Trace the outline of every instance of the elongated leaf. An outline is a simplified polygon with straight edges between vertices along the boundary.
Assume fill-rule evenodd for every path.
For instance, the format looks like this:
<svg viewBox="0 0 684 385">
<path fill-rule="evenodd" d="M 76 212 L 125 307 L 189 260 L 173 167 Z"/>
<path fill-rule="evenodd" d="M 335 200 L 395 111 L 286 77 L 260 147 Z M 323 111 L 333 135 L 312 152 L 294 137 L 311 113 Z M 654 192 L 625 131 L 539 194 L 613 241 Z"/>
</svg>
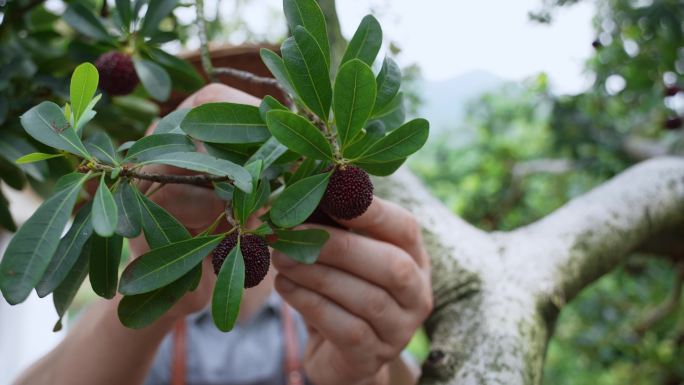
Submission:
<svg viewBox="0 0 684 385">
<path fill-rule="evenodd" d="M 167 133 L 178 134 L 184 134 L 180 127 L 181 123 L 190 110 L 189 108 L 181 108 L 183 109 L 178 109 L 170 113 L 160 120 L 154 130 L 155 135 Z"/>
<path fill-rule="evenodd" d="M 75 69 L 71 78 L 70 89 L 71 110 L 74 116 L 74 122 L 78 122 L 81 116 L 88 106 L 96 92 L 99 80 L 99 75 L 97 70 L 93 64 L 85 62 L 81 64 Z"/>
<path fill-rule="evenodd" d="M 36 153 L 32 153 L 19 157 L 15 162 L 18 164 L 26 164 L 41 161 L 64 156 L 64 154 L 56 154 Z"/>
<path fill-rule="evenodd" d="M 392 101 L 379 111 L 374 111 L 372 117 L 371 116 L 372 121 L 381 121 L 385 126 L 388 131 L 392 131 L 402 125 L 406 118 L 406 111 L 404 103 L 403 93 L 399 92 Z"/>
<path fill-rule="evenodd" d="M 77 31 L 85 35 L 98 41 L 113 41 L 114 39 L 110 36 L 101 20 L 89 9 L 85 7 L 82 3 L 74 2 L 67 9 L 62 16 L 62 19 Z"/>
<path fill-rule="evenodd" d="M 371 15 L 367 15 L 362 20 L 347 48 L 341 62 L 343 64 L 350 60 L 357 58 L 361 60 L 370 66 L 373 64 L 382 44 L 382 30 L 378 21 Z"/>
<path fill-rule="evenodd" d="M 170 76 L 164 68 L 157 64 L 151 61 L 135 57 L 134 56 L 133 61 L 135 70 L 143 86 L 149 95 L 158 101 L 166 101 L 170 94 L 172 84 Z M 160 0 L 164 2 L 169 0 Z"/>
<path fill-rule="evenodd" d="M 343 153 L 346 158 L 351 159 L 362 157 L 369 148 L 385 136 L 386 132 L 384 125 L 381 121 L 376 120 L 369 123 L 366 127 L 366 131 L 361 138 L 356 140 L 346 148 Z"/>
<path fill-rule="evenodd" d="M 61 284 L 72 268 L 77 261 L 85 244 L 90 238 L 93 232 L 91 220 L 91 213 L 92 203 L 88 203 L 81 208 L 77 214 L 70 229 L 65 236 L 61 239 L 58 247 L 39 283 L 36 287 L 36 291 L 41 298 L 52 292 Z"/>
<path fill-rule="evenodd" d="M 376 176 L 387 176 L 392 174 L 402 166 L 406 159 L 401 159 L 383 163 L 374 163 L 354 162 L 354 165 L 358 166 L 366 171 L 370 174 Z"/>
<path fill-rule="evenodd" d="M 61 283 L 54 291 L 53 296 L 53 302 L 59 318 L 53 330 L 58 332 L 62 327 L 62 319 L 86 277 L 89 270 L 88 266 L 90 253 L 90 242 L 86 242 L 81 251 L 81 252 L 73 266 Z"/>
<path fill-rule="evenodd" d="M 274 77 L 287 92 L 287 93 L 295 97 L 296 93 L 289 74 L 286 69 L 282 58 L 272 51 L 264 48 L 260 49 L 260 55 L 262 60 Z"/>
<path fill-rule="evenodd" d="M 260 185 L 258 184 L 262 169 L 263 162 L 260 160 L 256 161 L 246 165 L 245 168 L 252 176 L 252 184 L 254 187 L 251 193 L 245 193 L 239 190 L 233 193 L 233 202 L 232 204 L 235 215 L 235 219 L 242 224 L 246 224 L 248 218 L 255 209 L 255 205 L 257 204 L 257 200 L 263 192 L 262 190 L 267 187 L 267 183 Z"/>
<path fill-rule="evenodd" d="M 252 190 L 251 176 L 244 168 L 226 160 L 220 159 L 204 153 L 180 152 L 175 153 L 161 154 L 139 164 L 149 164 L 153 163 L 160 164 L 164 164 L 220 176 L 225 176 L 230 177 L 236 187 L 248 193 Z"/>
<path fill-rule="evenodd" d="M 99 186 L 93 200 L 92 220 L 94 231 L 99 235 L 103 237 L 109 237 L 113 235 L 118 223 L 118 212 L 115 200 L 105 181 L 104 173 L 100 179 Z"/>
<path fill-rule="evenodd" d="M 104 163 L 111 165 L 118 165 L 119 159 L 111 139 L 105 132 L 98 131 L 88 139 L 85 144 L 86 148 L 95 158 Z"/>
<path fill-rule="evenodd" d="M 122 25 L 125 31 L 129 31 L 132 17 L 131 2 L 130 0 L 116 0 L 115 2 L 117 11 Z"/>
<path fill-rule="evenodd" d="M 214 190 L 217 196 L 221 199 L 227 201 L 232 201 L 234 192 L 235 191 L 234 186 L 224 182 L 214 183 Z"/>
<path fill-rule="evenodd" d="M 270 244 L 271 247 L 284 253 L 291 258 L 301 263 L 310 264 L 316 262 L 321 249 L 329 238 L 328 232 L 318 229 L 294 230 L 285 230 L 275 229 L 276 241 Z"/>
<path fill-rule="evenodd" d="M 279 227 L 288 228 L 296 226 L 300 224 L 309 217 L 318 205 L 326 190 L 331 175 L 328 173 L 311 176 L 303 179 L 286 188 L 275 201 L 270 211 L 270 217 L 273 223 Z"/>
<path fill-rule="evenodd" d="M 299 26 L 303 27 L 313 36 L 324 55 L 328 68 L 330 65 L 330 51 L 326 25 L 325 19 L 322 11 L 316 0 L 283 0 L 283 8 L 288 24 L 290 30 L 293 31 Z"/>
<path fill-rule="evenodd" d="M 132 186 L 126 182 L 122 182 L 114 193 L 114 198 L 117 206 L 118 214 L 118 222 L 116 230 L 116 233 L 127 238 L 132 238 L 137 236 L 140 234 L 142 227 L 142 213 L 140 203 Z"/>
<path fill-rule="evenodd" d="M 230 331 L 234 326 L 238 315 L 244 287 L 245 271 L 243 256 L 238 242 L 237 247 L 236 245 L 226 258 L 219 272 L 212 298 L 212 317 L 217 327 L 224 332 Z"/>
<path fill-rule="evenodd" d="M 379 112 L 389 104 L 398 93 L 401 85 L 401 71 L 398 65 L 391 58 L 386 57 L 376 80 L 377 86 L 377 95 L 374 108 L 373 107 L 374 114 Z"/>
<path fill-rule="evenodd" d="M 271 95 L 266 95 L 260 104 L 259 109 L 259 113 L 264 123 L 266 120 L 267 113 L 272 110 L 290 110 Z"/>
<path fill-rule="evenodd" d="M 36 148 L 27 141 L 27 139 L 12 134 L 6 133 L 0 133 L 0 156 L 11 163 L 15 163 L 23 156 L 38 152 Z M 47 164 L 41 163 L 33 164 L 25 163 L 23 164 L 19 164 L 19 168 L 25 173 L 41 183 L 49 172 Z"/>
<path fill-rule="evenodd" d="M 135 192 L 139 199 L 142 212 L 142 226 L 146 240 L 151 249 L 155 249 L 169 244 L 186 240 L 191 238 L 190 234 L 184 226 L 170 214 L 160 206 L 143 195 Z"/>
<path fill-rule="evenodd" d="M 24 301 L 41 278 L 57 249 L 62 232 L 67 223 L 78 194 L 86 178 L 83 174 L 78 182 L 54 195 L 42 204 L 14 235 L 11 240 L 0 263 L 0 288 L 7 302 L 11 304 L 17 304 Z"/>
<path fill-rule="evenodd" d="M 332 159 L 332 150 L 329 142 L 318 129 L 310 122 L 306 119 L 289 111 L 274 110 L 267 113 L 267 122 L 269 130 L 278 141 L 293 151 L 317 159 Z"/>
<path fill-rule="evenodd" d="M 275 137 L 270 137 L 245 163 L 250 163 L 257 160 L 263 160 L 263 168 L 266 169 L 278 160 L 281 156 L 287 152 L 287 148 L 278 141 Z"/>
<path fill-rule="evenodd" d="M 320 49 L 314 38 L 303 27 L 299 26 L 294 30 L 294 36 L 285 40 L 281 47 L 284 62 L 298 96 L 310 109 L 324 121 L 328 121 L 332 95 L 329 71 Z"/>
<path fill-rule="evenodd" d="M 304 178 L 309 176 L 313 174 L 313 172 L 317 167 L 317 160 L 308 157 L 301 162 L 295 171 L 290 177 L 287 181 L 287 185 L 291 185 Z"/>
<path fill-rule="evenodd" d="M 135 142 L 129 149 L 123 163 L 136 163 L 145 161 L 166 153 L 187 152 L 193 152 L 197 149 L 190 139 L 183 135 L 168 133 L 170 134 L 157 134 L 144 137 Z"/>
<path fill-rule="evenodd" d="M 128 296 L 124 296 L 118 307 L 118 316 L 124 326 L 135 329 L 139 329 L 148 326 L 157 320 L 187 293 L 201 274 L 201 264 L 177 280 L 168 285 L 156 290 L 143 294 Z"/>
<path fill-rule="evenodd" d="M 32 108 L 21 116 L 20 120 L 22 125 L 28 134 L 38 141 L 46 145 L 72 153 L 81 156 L 85 158 L 89 158 L 88 153 L 73 127 L 66 120 L 62 111 L 59 106 L 52 102 L 46 101 Z"/>
<path fill-rule="evenodd" d="M 189 92 L 195 91 L 204 84 L 204 81 L 195 68 L 187 61 L 157 48 L 148 46 L 149 50 L 148 52 L 153 60 L 164 67 L 169 73 L 173 81 L 175 88 Z M 177 35 L 172 34 L 171 40 L 176 40 L 178 39 Z"/>
<path fill-rule="evenodd" d="M 66 189 L 69 189 L 75 186 L 76 184 L 83 183 L 81 179 L 85 176 L 78 172 L 73 172 L 68 174 L 64 175 L 58 179 L 54 186 L 54 195 Z"/>
<path fill-rule="evenodd" d="M 170 14 L 172 10 L 176 7 L 178 0 L 150 0 L 148 8 L 145 14 L 140 28 L 140 32 L 143 36 L 147 36 L 156 31 L 159 24 L 162 20 Z"/>
<path fill-rule="evenodd" d="M 95 293 L 104 298 L 110 299 L 115 296 L 118 284 L 118 269 L 121 257 L 123 237 L 116 235 L 109 237 L 102 237 L 97 235 L 93 235 L 91 245 L 89 267 L 89 276 L 91 285 Z"/>
<path fill-rule="evenodd" d="M 181 123 L 181 129 L 193 138 L 212 143 L 258 143 L 263 142 L 271 136 L 260 115 L 257 107 L 248 105 L 224 102 L 222 103 L 209 103 L 201 105 L 192 109 Z"/>
<path fill-rule="evenodd" d="M 216 247 L 223 237 L 219 236 L 207 236 L 194 238 L 170 244 L 151 250 L 129 264 L 122 275 L 119 290 L 123 295 L 135 295 L 150 292 L 165 286 L 178 279 L 203 261 L 201 260 L 206 256 Z"/>
<path fill-rule="evenodd" d="M 372 111 L 376 96 L 376 80 L 371 68 L 363 62 L 357 59 L 353 59 L 341 66 L 336 78 L 335 83 L 333 107 L 334 111 L 338 137 L 343 148 L 363 129 Z"/>
<path fill-rule="evenodd" d="M 393 131 L 369 148 L 359 160 L 360 162 L 369 163 L 383 163 L 405 158 L 419 150 L 426 143 L 429 133 L 429 122 L 424 119 L 415 119 L 408 122 L 399 128 Z"/>
<path fill-rule="evenodd" d="M 89 122 L 96 116 L 96 112 L 94 111 L 94 107 L 101 98 L 103 94 L 97 94 L 90 102 L 86 107 L 75 126 L 76 133 L 81 136 L 83 129 L 86 125 Z"/>
<path fill-rule="evenodd" d="M 8 231 L 12 232 L 16 232 L 16 225 L 9 210 L 9 202 L 2 192 L 0 190 L 0 227 Z"/>
</svg>

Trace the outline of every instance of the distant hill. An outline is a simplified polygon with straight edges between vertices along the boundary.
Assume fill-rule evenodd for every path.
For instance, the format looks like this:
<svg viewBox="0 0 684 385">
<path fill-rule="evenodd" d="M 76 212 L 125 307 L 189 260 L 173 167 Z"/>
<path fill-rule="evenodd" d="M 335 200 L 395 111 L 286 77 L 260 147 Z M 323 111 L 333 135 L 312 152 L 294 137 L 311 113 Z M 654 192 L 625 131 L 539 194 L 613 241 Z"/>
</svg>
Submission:
<svg viewBox="0 0 684 385">
<path fill-rule="evenodd" d="M 505 80 L 491 73 L 484 71 L 472 71 L 451 79 L 440 81 L 423 81 L 419 86 L 422 91 L 423 103 L 420 107 L 418 115 L 427 119 L 431 122 L 431 131 L 435 133 L 461 124 L 465 114 L 466 103 L 486 92 L 494 90 L 504 84 Z"/>
</svg>

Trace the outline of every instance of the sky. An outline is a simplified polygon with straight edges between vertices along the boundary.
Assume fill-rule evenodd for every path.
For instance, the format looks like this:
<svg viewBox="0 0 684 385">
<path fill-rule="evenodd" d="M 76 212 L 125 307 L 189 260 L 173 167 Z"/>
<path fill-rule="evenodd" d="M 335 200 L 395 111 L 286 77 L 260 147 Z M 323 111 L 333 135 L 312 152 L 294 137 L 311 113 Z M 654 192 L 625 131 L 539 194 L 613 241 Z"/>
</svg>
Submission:
<svg viewBox="0 0 684 385">
<path fill-rule="evenodd" d="M 362 17 L 373 12 L 383 27 L 386 44 L 390 41 L 396 42 L 402 49 L 399 61 L 401 65 L 418 63 L 425 79 L 431 81 L 445 80 L 473 71 L 487 71 L 507 80 L 520 80 L 544 71 L 549 75 L 554 90 L 558 93 L 577 93 L 586 88 L 591 79 L 583 74 L 584 62 L 593 53 L 591 43 L 595 37 L 591 23 L 594 12 L 593 2 L 583 2 L 578 5 L 561 9 L 550 26 L 529 21 L 528 12 L 537 10 L 543 0 L 337 0 L 337 7 L 344 36 L 351 37 Z M 273 15 L 280 11 L 281 0 L 251 0 L 240 12 L 250 28 L 271 38 L 276 38 L 284 32 L 284 26 L 273 22 Z M 228 14 L 234 11 L 229 5 L 232 1 L 224 0 L 222 12 Z M 209 0 L 206 7 L 211 11 Z"/>
</svg>

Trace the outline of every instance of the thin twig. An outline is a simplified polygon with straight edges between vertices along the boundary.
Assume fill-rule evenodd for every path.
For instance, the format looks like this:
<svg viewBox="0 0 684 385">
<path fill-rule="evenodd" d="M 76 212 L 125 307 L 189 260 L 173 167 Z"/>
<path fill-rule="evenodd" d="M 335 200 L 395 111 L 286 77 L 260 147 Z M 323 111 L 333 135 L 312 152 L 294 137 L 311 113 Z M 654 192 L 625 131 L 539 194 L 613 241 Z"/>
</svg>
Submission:
<svg viewBox="0 0 684 385">
<path fill-rule="evenodd" d="M 265 77 L 259 76 L 251 72 L 229 67 L 217 67 L 213 69 L 214 75 L 225 75 L 230 76 L 254 83 L 259 84 L 273 85 L 279 88 L 281 87 L 279 83 L 276 79 L 269 77 Z"/>
<path fill-rule="evenodd" d="M 682 290 L 684 286 L 684 262 L 678 264 L 675 274 L 675 278 L 670 297 L 659 305 L 642 320 L 634 329 L 637 334 L 642 335 L 656 323 L 674 312 L 678 307 L 680 303 Z"/>
<path fill-rule="evenodd" d="M 120 176 L 134 179 L 145 180 L 162 184 L 185 184 L 211 188 L 214 182 L 230 182 L 231 178 L 227 176 L 220 176 L 204 174 L 190 175 L 163 174 L 142 172 L 132 169 L 124 167 L 120 172 Z M 78 166 L 78 171 L 83 173 L 92 171 L 105 172 L 112 172 L 113 168 L 110 166 L 106 166 L 99 164 Z"/>
<path fill-rule="evenodd" d="M 203 68 L 207 76 L 213 82 L 217 81 L 215 72 L 212 65 L 210 52 L 208 44 L 207 32 L 207 28 L 204 13 L 204 0 L 196 0 L 196 22 L 198 29 L 198 35 L 200 42 L 200 55 Z"/>
</svg>

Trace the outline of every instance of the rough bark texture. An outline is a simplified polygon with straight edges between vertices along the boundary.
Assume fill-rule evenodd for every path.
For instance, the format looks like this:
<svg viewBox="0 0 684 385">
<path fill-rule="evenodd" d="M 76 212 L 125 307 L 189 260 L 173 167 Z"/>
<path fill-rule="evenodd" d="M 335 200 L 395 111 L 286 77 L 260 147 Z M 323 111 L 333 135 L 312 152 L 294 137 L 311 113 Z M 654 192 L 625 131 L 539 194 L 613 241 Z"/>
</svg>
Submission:
<svg viewBox="0 0 684 385">
<path fill-rule="evenodd" d="M 642 247 L 653 247 L 654 240 L 662 239 L 662 233 L 667 229 L 684 227 L 684 158 L 657 158 L 637 165 L 583 196 L 575 199 L 540 221 L 508 233 L 486 233 L 475 228 L 454 215 L 426 191 L 418 180 L 405 169 L 392 176 L 375 181 L 378 193 L 412 210 L 420 219 L 433 265 L 433 285 L 436 307 L 426 325 L 432 340 L 432 351 L 424 367 L 422 384 L 540 384 L 546 347 L 560 309 L 584 288 L 615 267 L 630 253 Z"/>
</svg>

